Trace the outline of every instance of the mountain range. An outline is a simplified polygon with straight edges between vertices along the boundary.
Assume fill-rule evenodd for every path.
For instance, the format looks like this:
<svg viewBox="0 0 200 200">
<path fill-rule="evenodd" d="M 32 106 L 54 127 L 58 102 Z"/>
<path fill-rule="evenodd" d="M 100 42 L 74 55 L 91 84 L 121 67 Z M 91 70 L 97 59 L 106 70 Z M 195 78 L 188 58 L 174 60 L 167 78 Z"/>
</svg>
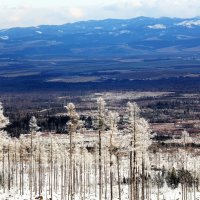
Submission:
<svg viewBox="0 0 200 200">
<path fill-rule="evenodd" d="M 107 57 L 153 54 L 198 54 L 200 51 L 200 17 L 198 17 L 187 19 L 162 17 L 163 18 L 159 18 L 137 17 L 139 18 L 127 19 L 109 19 L 96 21 L 94 20 L 69 23 L 62 25 L 43 25 L 35 27 L 0 29 L 0 58 L 5 57 L 43 57 L 47 56 L 94 57 Z"/>
</svg>

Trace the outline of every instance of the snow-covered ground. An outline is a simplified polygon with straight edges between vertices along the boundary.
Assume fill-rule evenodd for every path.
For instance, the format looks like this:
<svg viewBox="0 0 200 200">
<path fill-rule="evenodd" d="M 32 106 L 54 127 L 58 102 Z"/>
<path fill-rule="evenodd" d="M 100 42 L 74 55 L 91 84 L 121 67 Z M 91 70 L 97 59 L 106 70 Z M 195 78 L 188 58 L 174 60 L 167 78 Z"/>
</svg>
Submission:
<svg viewBox="0 0 200 200">
<path fill-rule="evenodd" d="M 180 188 L 172 190 L 167 187 L 163 187 L 165 188 L 160 189 L 159 200 L 182 200 L 181 190 Z M 12 189 L 11 191 L 7 191 L 4 193 L 1 189 L 0 194 L 0 200 L 30 200 L 30 192 L 27 190 L 26 190 L 24 195 L 22 195 L 18 194 L 18 192 Z M 87 200 L 99 200 L 98 193 L 97 194 L 97 195 L 90 193 L 91 194 L 86 194 L 82 196 L 82 199 Z M 194 193 L 190 192 L 192 193 L 188 193 L 188 195 L 187 200 L 200 200 L 200 192 L 196 192 L 195 197 L 194 199 Z M 153 188 L 148 200 L 158 200 L 158 194 L 156 188 Z M 124 195 L 122 195 L 121 199 L 123 200 L 127 200 L 131 199 L 128 196 L 128 186 L 125 186 L 123 190 L 124 190 Z M 61 198 L 61 194 L 59 193 L 53 193 L 53 200 L 62 200 L 67 199 L 67 195 L 66 198 Z M 48 194 L 44 193 L 40 195 L 42 196 L 44 200 L 49 200 L 51 196 Z M 81 197 L 78 195 L 76 195 L 74 199 L 75 200 L 81 200 Z M 117 194 L 115 194 L 113 199 L 116 200 L 118 200 Z M 32 199 L 34 199 L 38 197 L 38 195 L 33 195 Z M 104 194 L 102 200 L 105 200 L 105 196 Z M 109 195 L 108 197 L 107 195 L 107 199 L 110 199 Z M 144 199 L 147 200 L 147 198 Z"/>
</svg>

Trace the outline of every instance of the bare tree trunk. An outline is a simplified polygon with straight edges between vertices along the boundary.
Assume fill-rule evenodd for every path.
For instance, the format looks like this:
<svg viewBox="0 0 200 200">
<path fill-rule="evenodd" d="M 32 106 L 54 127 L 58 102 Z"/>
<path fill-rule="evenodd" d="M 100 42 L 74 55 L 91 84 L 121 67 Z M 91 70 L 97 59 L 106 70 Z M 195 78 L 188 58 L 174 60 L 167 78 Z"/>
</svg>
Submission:
<svg viewBox="0 0 200 200">
<path fill-rule="evenodd" d="M 134 196 L 133 200 L 136 200 L 137 198 L 137 188 L 136 183 L 137 185 L 136 176 L 136 165 L 137 167 L 136 162 L 136 149 L 135 151 L 136 145 L 136 112 L 134 109 L 134 126 L 133 141 L 133 190 Z"/>
<path fill-rule="evenodd" d="M 22 152 L 21 148 L 21 144 L 20 147 L 20 161 L 19 159 L 20 163 L 19 166 L 20 164 L 20 184 L 19 182 L 20 188 L 20 195 L 22 195 L 22 169 L 21 165 L 22 161 L 22 154 L 21 150 Z"/>
<path fill-rule="evenodd" d="M 49 152 L 49 157 L 48 170 L 48 187 L 49 189 L 48 188 L 49 194 L 50 196 L 51 194 L 51 153 L 50 154 Z M 51 152 L 51 147 L 50 148 L 50 152 Z"/>
<path fill-rule="evenodd" d="M 76 161 L 75 171 L 75 191 L 78 196 L 79 192 L 79 185 L 80 187 L 79 178 L 80 178 L 79 175 L 79 168 L 76 167 L 78 165 L 79 166 Z"/>
<path fill-rule="evenodd" d="M 72 200 L 73 200 L 73 190 L 72 192 L 73 183 L 72 168 L 72 163 L 73 165 L 72 160 L 72 133 L 70 130 L 70 161 L 69 166 L 70 164 L 69 169 L 70 167 L 69 172 L 69 179 L 70 177 L 69 184 L 69 189 L 70 187 L 69 192 L 71 199 Z"/>
<path fill-rule="evenodd" d="M 39 177 L 37 175 L 37 169 L 38 165 L 37 160 L 37 156 L 36 152 L 35 152 L 33 164 L 33 169 L 32 167 L 33 171 L 32 169 L 33 175 L 33 180 L 32 178 L 33 182 L 33 187 L 35 195 L 37 195 L 38 189 L 37 191 L 38 188 L 37 187 L 38 183 L 37 185 L 37 180 Z"/>
<path fill-rule="evenodd" d="M 102 153 L 101 148 L 101 132 L 99 129 L 99 200 L 102 200 L 102 163 L 101 158 L 102 154 L 101 156 Z"/>
<path fill-rule="evenodd" d="M 52 143 L 52 139 L 51 137 L 51 142 L 50 157 L 50 181 L 51 179 L 50 186 L 50 190 L 51 200 L 53 200 L 53 148 Z"/>
<path fill-rule="evenodd" d="M 53 161 L 53 191 L 57 192 L 56 191 L 56 157 Z"/>
<path fill-rule="evenodd" d="M 147 179 L 146 184 L 146 189 L 147 187 L 146 192 L 146 199 L 149 200 L 150 198 L 150 190 L 149 177 L 147 172 L 146 174 Z"/>
<path fill-rule="evenodd" d="M 110 199 L 113 200 L 113 176 L 112 165 L 113 167 L 112 158 L 112 151 L 110 148 Z"/>
<path fill-rule="evenodd" d="M 61 190 L 61 199 L 64 199 L 63 190 L 63 180 L 64 174 L 63 167 L 63 163 L 61 163 L 60 169 L 61 173 L 60 182 L 61 188 L 60 192 Z"/>
<path fill-rule="evenodd" d="M 159 196 L 160 191 L 159 184 L 157 186 L 157 200 L 161 199 L 159 198 L 160 194 Z"/>
<path fill-rule="evenodd" d="M 84 181 L 83 179 L 84 183 L 84 198 L 83 199 L 85 200 L 86 198 L 86 167 L 85 154 L 84 155 Z"/>
<path fill-rule="evenodd" d="M 121 200 L 121 184 L 120 171 L 120 166 L 119 159 L 119 155 L 117 155 L 117 165 L 118 179 L 118 190 L 119 196 L 119 200 Z"/>
<path fill-rule="evenodd" d="M 83 193 L 82 195 L 83 191 L 83 154 L 82 156 L 83 151 L 81 148 L 81 157 L 80 170 L 80 196 L 81 200 L 82 200 L 83 196 Z"/>
<path fill-rule="evenodd" d="M 10 175 L 10 147 L 8 144 L 8 151 L 7 149 L 8 153 L 8 190 L 10 191 L 11 188 L 9 187 L 11 186 L 10 183 L 11 176 Z"/>
<path fill-rule="evenodd" d="M 15 179 L 14 173 L 16 166 L 14 169 L 15 164 L 15 160 L 13 152 L 11 156 L 12 157 L 11 162 L 11 188 L 15 187 L 14 186 L 14 177 Z"/>
<path fill-rule="evenodd" d="M 181 182 L 181 188 L 182 194 L 181 197 L 182 195 L 182 200 L 184 200 L 184 193 L 183 184 Z"/>
<path fill-rule="evenodd" d="M 194 200 L 196 200 L 196 172 L 195 170 L 194 183 L 193 187 L 194 193 Z"/>
<path fill-rule="evenodd" d="M 22 195 L 24 195 L 24 156 L 22 154 Z"/>
<path fill-rule="evenodd" d="M 144 188 L 144 184 L 145 179 L 144 175 L 145 177 L 144 173 L 145 175 L 144 170 L 144 159 L 142 155 L 142 191 L 141 200 L 145 200 L 145 196 L 144 195 L 145 193 Z"/>
<path fill-rule="evenodd" d="M 16 188 L 18 188 L 18 169 L 17 156 L 17 152 L 16 143 L 16 139 L 15 142 L 15 180 Z"/>
<path fill-rule="evenodd" d="M 3 191 L 5 194 L 5 146 L 3 146 L 3 163 L 2 176 L 3 182 L 2 180 L 3 186 Z"/>
<path fill-rule="evenodd" d="M 42 170 L 41 155 L 41 149 L 39 146 L 39 155 L 38 166 L 39 164 L 38 169 L 38 179 L 39 191 L 39 195 L 41 195 L 42 191 Z"/>
<path fill-rule="evenodd" d="M 88 167 L 88 184 L 89 192 L 89 196 L 91 193 L 91 183 L 90 174 L 91 166 L 89 162 Z"/>
<path fill-rule="evenodd" d="M 108 183 L 107 176 L 107 152 L 105 157 L 104 155 L 104 179 L 105 185 L 104 183 L 105 187 L 105 199 L 107 199 L 107 195 L 108 197 L 107 192 L 107 181 Z"/>
<path fill-rule="evenodd" d="M 136 175 L 135 182 L 135 199 L 138 200 L 139 200 L 139 196 L 140 192 L 139 194 L 138 181 L 138 175 L 139 173 L 137 168 L 136 167 L 135 177 Z"/>
<path fill-rule="evenodd" d="M 31 150 L 30 148 L 31 155 L 29 156 L 31 156 L 30 169 L 30 200 L 32 200 L 32 177 L 33 179 L 32 175 L 33 177 L 33 172 L 32 168 L 33 164 L 33 134 L 31 130 L 31 148 L 30 146 Z"/>
<path fill-rule="evenodd" d="M 97 197 L 97 178 L 96 180 L 97 174 L 97 150 L 95 147 L 95 189 L 94 187 L 95 191 L 95 197 Z"/>
<path fill-rule="evenodd" d="M 76 192 L 76 162 L 74 158 L 73 161 L 73 174 L 72 172 L 73 176 L 73 196 L 75 196 Z"/>
<path fill-rule="evenodd" d="M 130 200 L 134 200 L 133 194 L 134 182 L 133 173 L 133 169 L 132 162 L 133 164 L 132 157 L 133 153 L 131 149 L 130 156 L 130 165 L 129 174 L 129 178 L 130 192 L 130 197 L 129 195 Z M 131 145 L 132 147 L 132 143 L 131 141 Z"/>
<path fill-rule="evenodd" d="M 65 164 L 64 169 L 65 167 L 64 172 L 64 200 L 66 200 L 67 192 L 67 161 L 65 156 Z"/>
</svg>

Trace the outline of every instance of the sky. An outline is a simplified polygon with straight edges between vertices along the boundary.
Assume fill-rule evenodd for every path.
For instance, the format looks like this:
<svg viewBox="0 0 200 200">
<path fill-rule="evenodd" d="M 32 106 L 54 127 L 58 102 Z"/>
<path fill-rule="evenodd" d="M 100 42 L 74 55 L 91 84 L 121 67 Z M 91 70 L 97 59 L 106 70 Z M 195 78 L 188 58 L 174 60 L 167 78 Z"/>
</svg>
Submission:
<svg viewBox="0 0 200 200">
<path fill-rule="evenodd" d="M 78 21 L 95 19 L 118 18 L 122 18 L 123 19 L 128 18 L 132 18 L 140 16 L 155 17 L 176 17 L 187 18 L 191 17 L 200 16 L 200 0 L 0 0 L 0 29 L 14 27 L 20 27 L 35 26 L 43 24 L 61 24 Z"/>
</svg>

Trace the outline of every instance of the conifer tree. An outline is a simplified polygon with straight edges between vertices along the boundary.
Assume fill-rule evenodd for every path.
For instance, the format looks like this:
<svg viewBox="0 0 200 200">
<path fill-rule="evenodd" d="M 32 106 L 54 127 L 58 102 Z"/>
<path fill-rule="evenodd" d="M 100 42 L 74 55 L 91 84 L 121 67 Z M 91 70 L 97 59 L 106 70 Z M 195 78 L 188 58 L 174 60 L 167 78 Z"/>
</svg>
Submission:
<svg viewBox="0 0 200 200">
<path fill-rule="evenodd" d="M 9 120 L 6 116 L 5 118 L 3 111 L 4 113 L 3 107 L 1 101 L 0 104 L 0 134 L 4 134 L 2 133 L 6 134 L 6 133 L 3 129 L 9 124 Z"/>
<path fill-rule="evenodd" d="M 173 189 L 177 188 L 179 183 L 179 179 L 175 168 L 173 167 L 171 171 L 168 172 L 166 178 L 166 182 L 168 186 L 169 187 Z"/>
<path fill-rule="evenodd" d="M 72 176 L 73 170 L 73 154 L 72 156 L 73 152 L 72 146 L 73 144 L 73 136 L 77 129 L 79 124 L 79 116 L 77 112 L 76 111 L 75 105 L 73 103 L 69 103 L 65 108 L 67 109 L 67 116 L 69 117 L 69 121 L 67 123 L 67 128 L 69 135 L 70 145 L 70 149 L 69 156 L 70 154 L 69 173 L 69 195 L 71 199 L 72 200 L 73 200 L 73 195 L 74 197 L 73 190 L 73 174 Z"/>
<path fill-rule="evenodd" d="M 1 150 L 3 158 L 2 169 L 2 181 L 1 181 L 3 186 L 3 190 L 5 193 L 5 154 L 6 146 L 9 147 L 5 144 L 9 143 L 9 138 L 6 131 L 3 129 L 9 124 L 9 120 L 8 118 L 4 116 L 4 112 L 3 107 L 1 101 L 0 104 L 0 140 L 1 144 L 0 149 L 1 147 L 0 152 Z"/>
</svg>

